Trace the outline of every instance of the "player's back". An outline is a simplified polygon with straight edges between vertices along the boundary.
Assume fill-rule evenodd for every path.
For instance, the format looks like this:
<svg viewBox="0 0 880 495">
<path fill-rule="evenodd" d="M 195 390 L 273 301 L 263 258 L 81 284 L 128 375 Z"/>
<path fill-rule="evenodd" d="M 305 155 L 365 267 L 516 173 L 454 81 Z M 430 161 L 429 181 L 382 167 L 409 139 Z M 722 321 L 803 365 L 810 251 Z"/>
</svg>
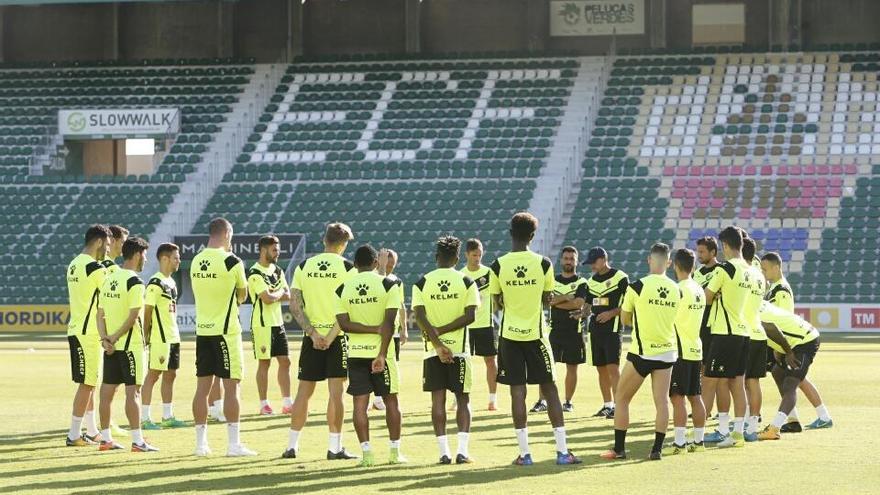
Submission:
<svg viewBox="0 0 880 495">
<path fill-rule="evenodd" d="M 127 320 L 132 309 L 137 309 L 139 313 L 132 326 L 125 335 L 116 342 L 115 347 L 118 350 L 140 349 L 143 344 L 143 308 L 145 288 L 144 283 L 136 273 L 130 270 L 121 268 L 106 277 L 102 285 L 99 305 L 103 312 L 108 333 L 116 332 Z"/>
<path fill-rule="evenodd" d="M 772 304 L 789 312 L 794 312 L 794 300 L 793 291 L 790 285 L 786 279 L 783 277 L 771 284 L 771 285 L 766 295 L 765 299 Z"/>
<path fill-rule="evenodd" d="M 750 293 L 744 306 L 744 315 L 746 323 L 750 332 L 750 338 L 753 340 L 767 340 L 766 334 L 761 323 L 760 314 L 760 310 L 763 300 L 765 284 L 765 279 L 759 268 L 752 266 L 745 275 L 746 280 L 751 284 Z"/>
<path fill-rule="evenodd" d="M 774 324 L 792 348 L 798 345 L 814 341 L 819 337 L 819 331 L 811 324 L 798 315 L 787 311 L 767 302 L 761 305 L 760 317 L 762 322 Z M 773 341 L 768 339 L 768 345 L 778 352 L 783 352 L 782 348 Z"/>
<path fill-rule="evenodd" d="M 152 319 L 152 328 L 158 330 L 161 341 L 169 343 L 179 343 L 180 339 L 176 309 L 178 294 L 177 286 L 175 281 L 171 276 L 166 277 L 163 273 L 157 272 L 148 280 L 146 291 L 145 304 L 155 307 L 153 314 L 144 316 Z"/>
<path fill-rule="evenodd" d="M 493 308 L 493 302 L 489 290 L 490 268 L 484 265 L 480 264 L 476 271 L 471 271 L 466 264 L 460 271 L 463 274 L 468 276 L 476 283 L 481 302 L 479 307 L 475 316 L 475 320 L 469 327 L 479 329 L 484 328 L 489 328 L 493 326 L 492 318 Z"/>
<path fill-rule="evenodd" d="M 555 283 L 552 264 L 548 257 L 529 251 L 517 251 L 506 254 L 495 260 L 491 266 L 490 293 L 502 295 L 503 313 L 500 337 L 511 340 L 528 341 L 544 338 L 547 333 L 547 325 L 543 312 L 544 304 L 543 293 L 552 291 Z"/>
<path fill-rule="evenodd" d="M 628 289 L 632 294 L 628 293 L 624 300 L 623 311 L 633 311 L 633 331 L 630 352 L 642 356 L 651 356 L 677 350 L 676 335 L 674 325 L 681 296 L 681 292 L 677 284 L 666 275 L 650 274 L 631 284 Z"/>
<path fill-rule="evenodd" d="M 402 298 L 399 285 L 393 280 L 380 275 L 374 271 L 365 271 L 358 273 L 336 289 L 337 299 L 337 314 L 348 314 L 350 321 L 367 326 L 379 326 L 384 322 L 386 309 L 399 309 Z M 349 341 L 349 357 L 375 357 L 378 352 L 382 337 L 378 334 L 369 334 L 353 333 L 348 335 Z"/>
<path fill-rule="evenodd" d="M 67 284 L 68 288 L 70 317 L 68 325 L 68 335 L 85 335 L 92 334 L 97 335 L 96 314 L 100 289 L 106 274 L 106 270 L 102 264 L 87 254 L 79 254 L 69 264 L 67 270 Z"/>
<path fill-rule="evenodd" d="M 333 253 L 320 253 L 309 258 L 300 263 L 294 270 L 292 288 L 300 290 L 302 295 L 304 311 L 312 325 L 320 334 L 325 335 L 330 331 L 335 323 L 336 306 L 335 301 L 335 292 L 343 283 L 357 273 L 352 263 L 341 256 Z"/>
<path fill-rule="evenodd" d="M 471 278 L 452 268 L 438 268 L 424 275 L 413 287 L 412 307 L 424 306 L 426 319 L 432 326 L 437 327 L 446 325 L 454 321 L 464 314 L 466 306 L 479 306 L 479 294 L 474 282 Z M 453 353 L 464 354 L 468 348 L 467 339 L 467 333 L 464 327 L 445 333 L 439 336 L 442 343 L 451 349 Z M 429 339 L 424 339 L 425 351 L 430 353 L 433 349 L 433 345 Z"/>
<path fill-rule="evenodd" d="M 219 248 L 205 248 L 193 258 L 190 274 L 196 309 L 196 324 L 197 334 L 206 336 L 210 335 L 241 334 L 241 328 L 236 293 L 236 289 L 244 286 L 244 270 L 242 261 L 235 255 Z"/>
<path fill-rule="evenodd" d="M 721 335 L 729 335 L 748 336 L 750 332 L 745 317 L 745 309 L 747 301 L 751 297 L 752 285 L 749 279 L 751 271 L 750 265 L 743 258 L 734 258 L 719 264 L 720 268 L 715 272 L 707 287 L 711 291 L 715 293 L 715 299 L 712 304 L 711 329 L 712 334 Z"/>
<path fill-rule="evenodd" d="M 700 338 L 700 334 L 705 306 L 705 298 L 703 289 L 693 278 L 688 278 L 679 282 L 678 286 L 681 292 L 680 307 L 676 316 L 675 323 L 676 334 L 678 338 L 679 354 L 682 359 L 699 361 L 702 357 L 702 342 Z"/>
</svg>

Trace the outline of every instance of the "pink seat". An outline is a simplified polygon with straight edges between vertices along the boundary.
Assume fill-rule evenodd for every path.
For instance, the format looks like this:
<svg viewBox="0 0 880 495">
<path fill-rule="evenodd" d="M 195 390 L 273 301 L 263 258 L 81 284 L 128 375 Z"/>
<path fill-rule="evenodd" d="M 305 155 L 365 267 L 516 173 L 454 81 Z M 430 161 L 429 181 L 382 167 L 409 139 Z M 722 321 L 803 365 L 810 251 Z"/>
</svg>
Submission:
<svg viewBox="0 0 880 495">
<path fill-rule="evenodd" d="M 754 176 L 756 173 L 756 167 L 752 165 L 748 165 L 743 168 L 743 173 L 748 176 Z"/>
<path fill-rule="evenodd" d="M 714 181 L 713 179 L 705 179 L 705 178 L 700 180 L 700 187 L 704 188 L 708 188 L 713 187 Z"/>
<path fill-rule="evenodd" d="M 675 174 L 675 169 L 672 167 L 664 167 L 663 171 L 663 175 L 666 176 L 674 176 Z"/>
<path fill-rule="evenodd" d="M 689 169 L 689 174 L 690 176 L 699 177 L 702 173 L 702 167 L 698 166 L 690 166 Z"/>
<path fill-rule="evenodd" d="M 842 165 L 832 165 L 831 168 L 831 174 L 837 176 L 838 176 L 842 174 L 844 169 Z"/>
<path fill-rule="evenodd" d="M 675 172 L 676 176 L 686 176 L 688 175 L 688 171 L 687 167 L 676 167 Z"/>
<path fill-rule="evenodd" d="M 727 180 L 725 179 L 715 179 L 714 182 L 714 187 L 717 188 L 726 188 L 727 186 Z"/>
<path fill-rule="evenodd" d="M 811 206 L 815 208 L 824 208 L 826 204 L 826 199 L 823 197 L 815 197 L 817 198 L 813 198 L 811 202 Z"/>
<path fill-rule="evenodd" d="M 700 185 L 700 180 L 697 178 L 690 178 L 686 181 L 688 189 L 689 188 L 698 188 Z"/>
<path fill-rule="evenodd" d="M 815 193 L 815 187 L 811 186 L 806 186 L 801 188 L 801 197 L 812 197 Z"/>
<path fill-rule="evenodd" d="M 743 175 L 743 167 L 738 165 L 732 165 L 730 168 L 730 175 L 736 176 L 740 176 Z"/>
<path fill-rule="evenodd" d="M 741 208 L 737 216 L 741 219 L 750 219 L 752 215 L 752 213 L 750 209 L 745 208 Z"/>
<path fill-rule="evenodd" d="M 680 214 L 681 218 L 683 218 L 687 219 L 692 218 L 693 214 L 693 209 L 683 208 Z"/>
<path fill-rule="evenodd" d="M 842 194 L 842 188 L 840 187 L 830 187 L 828 190 L 828 197 L 840 197 Z"/>
<path fill-rule="evenodd" d="M 710 204 L 712 208 L 722 208 L 724 205 L 724 199 L 722 198 L 715 198 L 711 199 Z"/>
<path fill-rule="evenodd" d="M 754 218 L 764 219 L 768 217 L 768 213 L 767 209 L 760 208 L 756 208 Z"/>
<path fill-rule="evenodd" d="M 802 181 L 802 187 L 807 188 L 814 187 L 816 180 L 811 177 L 807 177 L 809 178 L 804 178 Z"/>
<path fill-rule="evenodd" d="M 703 167 L 703 175 L 706 176 L 711 176 L 716 175 L 716 167 L 714 166 L 707 166 Z"/>
<path fill-rule="evenodd" d="M 802 173 L 802 167 L 799 165 L 793 165 L 788 167 L 788 173 L 791 175 L 801 175 Z"/>
<path fill-rule="evenodd" d="M 827 177 L 821 177 L 816 180 L 817 187 L 827 187 L 828 185 L 828 181 Z"/>
<path fill-rule="evenodd" d="M 786 199 L 785 204 L 787 208 L 797 208 L 799 203 L 797 198 L 790 198 Z"/>
<path fill-rule="evenodd" d="M 805 175 L 815 175 L 816 171 L 816 170 L 815 166 L 811 165 L 807 165 L 807 166 L 802 167 L 804 176 Z"/>
<path fill-rule="evenodd" d="M 674 189 L 672 192 L 671 197 L 673 198 L 680 199 L 685 197 L 685 190 L 683 189 Z"/>
<path fill-rule="evenodd" d="M 673 186 L 676 188 L 683 188 L 687 185 L 687 181 L 683 179 L 674 179 L 673 182 Z"/>
<path fill-rule="evenodd" d="M 819 175 L 823 175 L 825 176 L 829 175 L 830 171 L 830 167 L 827 165 L 820 165 L 816 167 L 816 170 Z"/>
<path fill-rule="evenodd" d="M 829 179 L 829 185 L 832 187 L 841 187 L 843 182 L 842 178 L 840 177 L 833 177 Z"/>
<path fill-rule="evenodd" d="M 683 207 L 686 208 L 691 208 L 691 209 L 696 207 L 698 203 L 698 199 L 696 198 L 685 198 L 683 202 Z"/>
<path fill-rule="evenodd" d="M 766 176 L 774 175 L 773 174 L 773 168 L 770 166 L 766 165 L 761 167 L 761 175 Z"/>
<path fill-rule="evenodd" d="M 728 166 L 718 166 L 717 169 L 717 175 L 721 176 L 725 176 L 729 175 L 729 171 Z"/>
<path fill-rule="evenodd" d="M 825 209 L 823 208 L 814 208 L 812 211 L 812 217 L 815 218 L 825 218 Z"/>
<path fill-rule="evenodd" d="M 849 175 L 853 175 L 857 174 L 858 170 L 858 167 L 854 164 L 849 164 L 845 166 L 845 173 Z"/>
<path fill-rule="evenodd" d="M 793 178 L 789 180 L 789 186 L 797 188 L 801 187 L 802 183 L 802 179 L 798 178 Z"/>
<path fill-rule="evenodd" d="M 690 188 L 685 190 L 685 197 L 691 199 L 695 199 L 699 197 L 700 195 L 701 189 L 697 188 Z"/>
</svg>

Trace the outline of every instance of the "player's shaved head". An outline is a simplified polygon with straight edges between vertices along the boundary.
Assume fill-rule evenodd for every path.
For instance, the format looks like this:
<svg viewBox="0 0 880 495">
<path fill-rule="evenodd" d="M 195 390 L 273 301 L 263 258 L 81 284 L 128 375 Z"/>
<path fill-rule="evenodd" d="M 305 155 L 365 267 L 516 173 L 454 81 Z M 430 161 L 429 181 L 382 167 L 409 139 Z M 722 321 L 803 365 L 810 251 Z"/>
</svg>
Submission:
<svg viewBox="0 0 880 495">
<path fill-rule="evenodd" d="M 539 223 L 538 219 L 535 216 L 528 212 L 519 212 L 512 217 L 510 225 L 510 233 L 513 240 L 527 243 L 531 241 L 537 230 Z"/>
<path fill-rule="evenodd" d="M 355 251 L 354 262 L 358 269 L 370 269 L 375 266 L 378 260 L 378 251 L 370 245 L 366 244 L 361 246 Z"/>
<path fill-rule="evenodd" d="M 129 234 L 129 230 L 119 225 L 110 225 L 109 228 L 113 238 L 118 240 L 128 236 Z"/>
<path fill-rule="evenodd" d="M 210 221 L 208 230 L 211 237 L 224 235 L 232 231 L 232 225 L 229 221 L 222 217 L 218 217 Z"/>
</svg>

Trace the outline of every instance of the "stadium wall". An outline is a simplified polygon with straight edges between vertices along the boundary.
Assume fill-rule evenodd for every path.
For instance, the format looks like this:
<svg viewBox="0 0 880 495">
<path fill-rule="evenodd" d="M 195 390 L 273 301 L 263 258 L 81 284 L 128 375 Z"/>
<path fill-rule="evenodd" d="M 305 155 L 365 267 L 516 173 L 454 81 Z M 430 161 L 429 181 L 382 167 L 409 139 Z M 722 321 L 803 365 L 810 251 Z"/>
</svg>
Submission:
<svg viewBox="0 0 880 495">
<path fill-rule="evenodd" d="M 306 0 L 247 0 L 238 1 L 192 0 L 175 2 L 142 2 L 0 6 L 0 54 L 6 62 L 159 58 L 255 57 L 259 62 L 276 62 L 284 56 L 369 53 L 573 50 L 586 55 L 607 53 L 612 36 L 552 37 L 549 32 L 549 0 Z M 746 12 L 746 44 L 764 46 L 788 40 L 812 44 L 880 41 L 876 20 L 880 18 L 880 0 L 741 0 Z M 616 36 L 617 48 L 689 48 L 692 41 L 692 9 L 695 4 L 717 3 L 717 0 L 645 0 L 645 34 Z"/>
</svg>

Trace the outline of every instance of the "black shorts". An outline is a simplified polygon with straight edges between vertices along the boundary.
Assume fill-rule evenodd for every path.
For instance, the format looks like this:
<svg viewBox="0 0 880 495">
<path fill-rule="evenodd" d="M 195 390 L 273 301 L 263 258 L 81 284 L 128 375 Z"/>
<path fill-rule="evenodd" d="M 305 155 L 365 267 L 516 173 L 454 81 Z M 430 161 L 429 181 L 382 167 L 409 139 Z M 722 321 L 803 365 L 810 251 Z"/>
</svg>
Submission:
<svg viewBox="0 0 880 495">
<path fill-rule="evenodd" d="M 494 328 L 490 327 L 483 328 L 468 328 L 471 355 L 482 356 L 496 356 L 498 353 L 497 343 Z"/>
<path fill-rule="evenodd" d="M 783 370 L 783 377 L 795 377 L 802 381 L 806 378 L 809 369 L 814 361 L 820 346 L 819 339 L 814 340 L 814 341 L 796 346 L 792 349 L 797 359 L 800 363 L 799 367 L 795 369 L 790 369 L 782 363 L 777 362 L 776 366 Z"/>
<path fill-rule="evenodd" d="M 117 350 L 110 355 L 104 355 L 103 360 L 103 374 L 102 383 L 112 385 L 119 385 L 123 384 L 128 386 L 141 385 L 142 379 L 138 381 L 139 375 L 138 370 L 139 364 L 133 351 L 125 351 Z"/>
<path fill-rule="evenodd" d="M 678 395 L 685 396 L 696 396 L 701 395 L 701 374 L 700 376 L 702 362 L 697 360 L 686 360 L 679 358 L 674 365 L 673 368 L 670 386 L 670 396 Z"/>
<path fill-rule="evenodd" d="M 645 359 L 633 353 L 627 353 L 627 360 L 632 363 L 638 374 L 644 378 L 651 374 L 652 371 L 668 369 L 672 367 L 674 363 Z"/>
<path fill-rule="evenodd" d="M 242 353 L 241 335 L 216 335 L 208 336 L 196 335 L 196 377 L 214 376 L 225 379 L 241 380 L 243 371 L 242 364 Z"/>
<path fill-rule="evenodd" d="M 359 396 L 372 394 L 382 397 L 398 393 L 399 385 L 399 377 L 396 360 L 386 359 L 386 366 L 382 373 L 372 373 L 372 366 L 373 358 L 348 358 L 348 371 L 349 381 L 347 393 L 353 396 Z"/>
<path fill-rule="evenodd" d="M 596 330 L 590 330 L 589 335 L 592 365 L 597 367 L 620 363 L 622 337 L 619 332 L 612 332 Z"/>
<path fill-rule="evenodd" d="M 745 379 L 759 379 L 766 377 L 767 367 L 767 350 L 768 346 L 765 340 L 749 340 L 748 359 L 745 375 Z"/>
<path fill-rule="evenodd" d="M 555 363 L 580 364 L 586 363 L 586 347 L 582 333 L 567 333 L 563 331 L 552 331 L 549 337 Z"/>
<path fill-rule="evenodd" d="M 348 352 L 347 337 L 343 335 L 337 337 L 326 350 L 318 350 L 313 347 L 313 343 L 310 337 L 304 336 L 299 359 L 298 379 L 305 381 L 323 381 L 330 378 L 344 378 L 348 376 Z"/>
<path fill-rule="evenodd" d="M 469 358 L 463 357 L 453 357 L 453 363 L 443 363 L 438 356 L 433 356 L 423 361 L 423 391 L 428 392 L 447 390 L 457 394 L 465 394 L 470 393 L 472 381 L 472 374 Z"/>
<path fill-rule="evenodd" d="M 400 360 L 400 350 L 401 340 L 399 336 L 394 336 L 393 339 L 394 350 L 395 360 L 398 361 Z"/>
<path fill-rule="evenodd" d="M 704 368 L 708 368 L 709 363 L 710 359 L 708 350 L 709 350 L 711 343 L 712 335 L 709 327 L 705 327 L 701 329 L 700 335 L 702 347 L 704 351 L 702 355 L 702 363 Z"/>
<path fill-rule="evenodd" d="M 171 343 L 170 346 L 170 352 L 168 362 L 168 370 L 175 370 L 179 369 L 180 365 L 180 343 Z"/>
<path fill-rule="evenodd" d="M 283 326 L 274 326 L 268 328 L 264 327 L 256 328 L 252 328 L 251 332 L 252 338 L 254 357 L 258 360 L 268 360 L 274 357 L 287 357 L 289 354 L 289 347 L 286 332 Z"/>
<path fill-rule="evenodd" d="M 501 338 L 499 342 L 498 367 L 497 381 L 502 384 L 511 385 L 540 384 L 551 383 L 555 382 L 555 375 L 554 364 L 550 350 L 543 340 L 523 341 L 517 341 Z"/>
<path fill-rule="evenodd" d="M 748 352 L 750 339 L 746 336 L 730 335 L 716 335 L 712 335 L 711 345 L 708 350 L 709 360 L 708 364 L 704 371 L 705 377 L 718 378 L 732 378 L 745 375 L 746 368 L 748 363 Z"/>
</svg>

